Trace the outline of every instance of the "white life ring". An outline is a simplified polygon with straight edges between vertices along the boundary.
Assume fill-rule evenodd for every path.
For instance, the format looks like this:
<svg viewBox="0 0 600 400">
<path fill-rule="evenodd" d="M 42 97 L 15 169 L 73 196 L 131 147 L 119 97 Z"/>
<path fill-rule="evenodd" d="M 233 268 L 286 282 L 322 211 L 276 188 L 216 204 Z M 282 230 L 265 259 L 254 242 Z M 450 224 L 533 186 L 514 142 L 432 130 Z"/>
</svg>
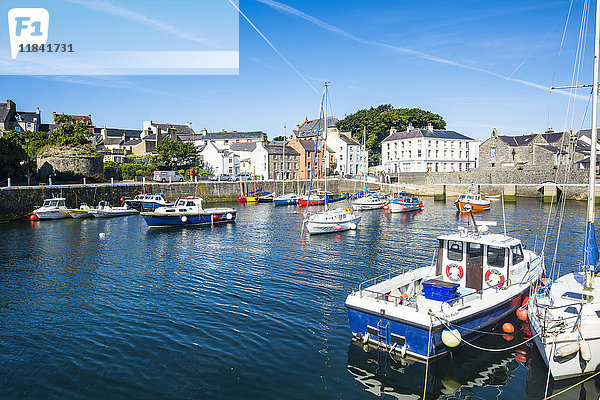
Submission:
<svg viewBox="0 0 600 400">
<path fill-rule="evenodd" d="M 490 287 L 497 285 L 499 287 L 501 287 L 504 283 L 506 279 L 504 275 L 498 270 L 496 269 L 491 268 L 486 271 L 485 276 L 485 280 L 486 284 Z"/>
<path fill-rule="evenodd" d="M 230 213 L 227 213 L 226 215 L 226 219 L 231 220 L 233 217 L 234 216 Z"/>
<path fill-rule="evenodd" d="M 453 263 L 446 266 L 446 276 L 452 281 L 456 282 L 460 280 L 461 280 L 464 275 L 464 271 L 462 267 L 462 266 Z"/>
</svg>

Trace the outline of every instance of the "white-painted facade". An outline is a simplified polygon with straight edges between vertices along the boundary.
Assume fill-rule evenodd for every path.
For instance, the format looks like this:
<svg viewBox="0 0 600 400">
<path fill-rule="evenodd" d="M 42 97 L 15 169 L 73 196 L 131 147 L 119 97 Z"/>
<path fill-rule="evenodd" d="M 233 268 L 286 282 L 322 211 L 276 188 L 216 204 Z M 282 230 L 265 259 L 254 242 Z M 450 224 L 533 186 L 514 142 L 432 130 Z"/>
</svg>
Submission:
<svg viewBox="0 0 600 400">
<path fill-rule="evenodd" d="M 359 142 L 352 138 L 350 132 L 341 132 L 336 128 L 327 128 L 327 147 L 333 151 L 336 163 L 335 171 L 342 175 L 355 175 L 359 172 L 361 164 L 361 157 L 363 160 L 368 159 L 368 153 L 364 150 L 361 155 Z M 364 166 L 363 166 L 363 174 L 366 170 Z"/>
<path fill-rule="evenodd" d="M 236 175 L 240 173 L 240 157 L 229 150 L 220 150 L 213 142 L 209 142 L 199 153 L 202 158 L 204 164 L 204 168 L 215 175 L 226 174 Z"/>
<path fill-rule="evenodd" d="M 383 170 L 387 173 L 414 172 L 447 172 L 471 170 L 476 167 L 476 161 L 479 155 L 479 140 L 475 140 L 453 131 L 443 130 L 434 130 L 431 125 L 426 129 L 415 129 L 410 125 L 406 131 L 399 132 L 392 128 L 388 137 L 382 141 L 382 162 Z"/>
</svg>

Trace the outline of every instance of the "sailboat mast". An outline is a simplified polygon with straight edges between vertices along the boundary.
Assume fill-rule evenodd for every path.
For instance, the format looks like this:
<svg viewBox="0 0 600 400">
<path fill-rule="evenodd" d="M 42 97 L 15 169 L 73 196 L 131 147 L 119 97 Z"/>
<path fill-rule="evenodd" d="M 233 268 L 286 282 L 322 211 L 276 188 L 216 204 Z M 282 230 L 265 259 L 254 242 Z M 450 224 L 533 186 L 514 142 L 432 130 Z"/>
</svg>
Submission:
<svg viewBox="0 0 600 400">
<path fill-rule="evenodd" d="M 326 155 L 326 151 L 327 143 L 326 145 L 327 135 L 327 93 L 329 81 L 324 83 L 325 88 L 324 107 L 324 126 L 323 145 L 322 156 L 326 158 L 325 161 L 325 185 L 324 183 L 325 188 L 324 209 L 327 210 L 327 182 L 328 158 L 330 158 Z"/>
<path fill-rule="evenodd" d="M 594 50 L 594 63 L 592 95 L 593 99 L 592 116 L 590 160 L 587 220 L 585 248 L 584 251 L 584 266 L 586 270 L 585 278 L 585 288 L 591 288 L 595 269 L 598 258 L 598 252 L 595 237 L 594 227 L 595 209 L 595 189 L 596 167 L 597 126 L 598 108 L 599 59 L 600 49 L 600 0 L 596 0 L 596 7 L 595 31 Z"/>
</svg>

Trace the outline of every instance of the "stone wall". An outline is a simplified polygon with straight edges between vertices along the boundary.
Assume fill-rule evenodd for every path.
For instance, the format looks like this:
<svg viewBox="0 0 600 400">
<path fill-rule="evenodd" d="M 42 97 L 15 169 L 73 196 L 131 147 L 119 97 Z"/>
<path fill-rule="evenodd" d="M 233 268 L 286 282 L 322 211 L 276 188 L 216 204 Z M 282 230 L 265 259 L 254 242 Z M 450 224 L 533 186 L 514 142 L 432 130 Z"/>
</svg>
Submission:
<svg viewBox="0 0 600 400">
<path fill-rule="evenodd" d="M 68 174 L 85 177 L 102 177 L 103 173 L 103 160 L 102 156 L 79 156 L 67 153 L 61 154 L 51 154 L 42 157 L 38 157 L 37 161 L 39 178 L 43 181 L 47 181 L 47 179 L 50 175 L 61 174 Z"/>
</svg>

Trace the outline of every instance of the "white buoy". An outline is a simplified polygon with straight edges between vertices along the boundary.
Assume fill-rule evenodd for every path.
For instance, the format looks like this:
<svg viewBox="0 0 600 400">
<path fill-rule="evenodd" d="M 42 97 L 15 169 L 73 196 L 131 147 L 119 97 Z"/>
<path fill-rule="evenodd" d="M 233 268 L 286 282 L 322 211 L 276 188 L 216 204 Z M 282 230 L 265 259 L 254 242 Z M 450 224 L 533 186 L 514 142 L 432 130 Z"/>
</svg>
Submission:
<svg viewBox="0 0 600 400">
<path fill-rule="evenodd" d="M 582 359 L 586 361 L 590 361 L 592 357 L 591 350 L 589 344 L 582 338 L 579 343 L 580 349 L 580 354 Z"/>
<path fill-rule="evenodd" d="M 459 331 L 455 329 L 446 330 L 448 329 L 442 331 L 442 333 L 441 337 L 442 341 L 446 346 L 451 348 L 456 347 L 459 345 L 462 339 Z"/>
<path fill-rule="evenodd" d="M 357 226 L 356 225 L 355 223 L 350 223 L 350 228 L 351 230 L 355 230 Z"/>
<path fill-rule="evenodd" d="M 106 237 L 105 236 L 105 234 L 106 233 L 103 232 L 99 233 L 99 237 L 102 238 Z"/>
<path fill-rule="evenodd" d="M 227 213 L 226 215 L 226 219 L 231 220 L 233 216 L 231 213 Z"/>
<path fill-rule="evenodd" d="M 181 218 L 181 221 L 185 223 L 185 221 L 186 223 L 188 219 L 187 216 L 183 215 Z"/>
</svg>

